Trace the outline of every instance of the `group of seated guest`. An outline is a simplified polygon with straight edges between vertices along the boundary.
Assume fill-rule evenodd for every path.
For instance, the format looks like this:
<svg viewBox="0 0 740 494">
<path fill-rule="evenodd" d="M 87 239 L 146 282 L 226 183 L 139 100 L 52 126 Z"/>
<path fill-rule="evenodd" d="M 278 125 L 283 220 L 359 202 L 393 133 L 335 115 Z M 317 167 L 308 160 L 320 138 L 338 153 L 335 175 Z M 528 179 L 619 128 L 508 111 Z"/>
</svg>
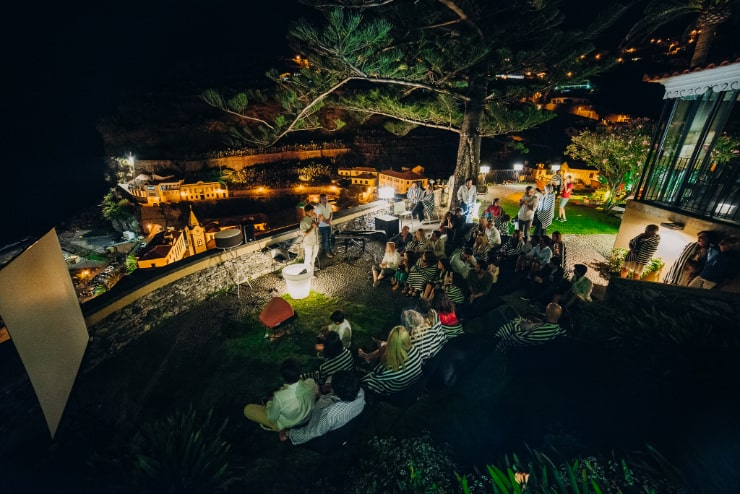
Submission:
<svg viewBox="0 0 740 494">
<path fill-rule="evenodd" d="M 527 249 L 526 243 L 524 249 L 517 259 L 515 267 L 515 272 L 524 272 L 531 276 L 549 262 L 553 254 L 550 246 L 552 242 L 548 236 L 539 236 L 533 235 L 531 238 L 531 248 Z"/>
<path fill-rule="evenodd" d="M 508 244 L 487 252 L 486 256 L 476 260 L 471 247 L 457 247 L 449 259 L 436 257 L 432 243 L 418 255 L 413 243 L 400 256 L 394 242 L 387 242 L 383 259 L 373 267 L 373 283 L 376 287 L 381 279 L 390 278 L 395 289 L 419 296 L 413 309 L 403 310 L 400 324 L 392 327 L 384 340 L 373 338 L 376 347 L 373 351 L 357 348 L 358 361 L 371 365 L 370 370 L 361 371 L 352 352 L 352 328 L 343 311 L 336 310 L 330 314 L 330 322 L 317 333 L 320 363 L 315 371 L 302 373 L 297 359 L 286 359 L 279 368 L 285 384 L 264 402 L 248 404 L 244 409 L 245 416 L 267 430 L 277 431 L 281 441 L 303 444 L 346 425 L 361 413 L 367 402 L 390 397 L 402 391 L 417 392 L 418 385 L 427 386 L 429 375 L 440 375 L 457 365 L 457 361 L 446 354 L 457 355 L 453 348 L 470 348 L 464 344 L 472 335 L 464 335 L 464 322 L 475 317 L 484 317 L 484 326 L 491 329 L 496 348 L 504 352 L 514 346 L 529 346 L 551 341 L 565 333 L 559 323 L 564 308 L 590 299 L 591 283 L 585 276 L 586 266 L 575 264 L 573 280 L 567 281 L 559 256 L 539 257 L 536 249 L 550 249 L 549 238 L 543 237 L 531 248 L 529 264 L 520 263 L 521 277 L 527 277 L 527 294 L 546 304 L 544 320 L 522 317 L 512 307 L 502 305 L 493 289 L 500 272 L 498 262 Z M 557 252 L 564 253 L 562 238 L 558 236 Z M 440 362 L 446 362 L 445 372 L 440 371 Z M 515 232 L 515 247 L 521 241 Z M 488 239 L 484 232 L 476 236 Z"/>
</svg>

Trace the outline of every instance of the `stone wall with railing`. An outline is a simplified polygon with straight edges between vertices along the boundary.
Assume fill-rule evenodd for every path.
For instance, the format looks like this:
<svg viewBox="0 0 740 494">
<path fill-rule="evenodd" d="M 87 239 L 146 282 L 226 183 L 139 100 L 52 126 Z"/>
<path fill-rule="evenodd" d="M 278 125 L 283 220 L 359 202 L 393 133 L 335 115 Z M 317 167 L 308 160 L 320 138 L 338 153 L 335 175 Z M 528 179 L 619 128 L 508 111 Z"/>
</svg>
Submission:
<svg viewBox="0 0 740 494">
<path fill-rule="evenodd" d="M 271 272 L 275 267 L 268 246 L 297 240 L 297 226 L 292 226 L 259 238 L 255 241 L 224 251 L 210 251 L 169 266 L 130 275 L 129 283 L 119 283 L 113 290 L 84 304 L 82 308 L 91 338 L 81 372 L 90 370 L 165 320 L 190 309 L 202 302 L 209 296 L 222 290 L 233 288 L 236 282 L 256 278 Z M 335 216 L 334 225 L 338 231 L 375 231 L 375 215 L 387 212 L 387 203 L 380 201 L 339 212 Z"/>
</svg>

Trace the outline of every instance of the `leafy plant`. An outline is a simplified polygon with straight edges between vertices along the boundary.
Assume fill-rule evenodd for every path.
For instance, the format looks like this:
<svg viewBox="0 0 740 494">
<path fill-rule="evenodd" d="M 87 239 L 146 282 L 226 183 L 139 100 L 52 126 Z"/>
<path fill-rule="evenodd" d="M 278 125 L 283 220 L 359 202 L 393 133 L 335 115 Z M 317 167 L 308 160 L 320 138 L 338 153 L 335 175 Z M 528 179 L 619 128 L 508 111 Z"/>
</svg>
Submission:
<svg viewBox="0 0 740 494">
<path fill-rule="evenodd" d="M 227 418 L 219 425 L 213 424 L 212 408 L 201 423 L 191 404 L 186 411 L 178 411 L 166 418 L 146 425 L 134 436 L 131 446 L 133 461 L 131 473 L 135 486 L 143 492 L 198 493 L 224 491 L 235 479 L 228 460 L 230 444 L 222 438 L 228 422 Z"/>
<path fill-rule="evenodd" d="M 659 271 L 665 266 L 665 262 L 659 257 L 653 257 L 650 261 L 645 267 L 642 273 L 641 278 L 645 278 L 652 273 Z"/>
<path fill-rule="evenodd" d="M 358 465 L 354 467 L 348 476 L 352 483 L 345 492 L 368 494 L 381 493 L 441 493 L 452 492 L 454 483 L 452 461 L 446 448 L 437 444 L 427 432 L 420 436 L 403 438 L 397 437 L 378 438 L 374 436 L 368 443 L 368 452 L 362 456 Z"/>
<path fill-rule="evenodd" d="M 647 494 L 659 492 L 676 494 L 687 492 L 681 486 L 686 485 L 683 479 L 672 464 L 664 457 L 648 445 L 649 459 L 634 463 L 627 459 L 617 457 L 614 453 L 604 457 L 580 457 L 556 464 L 549 456 L 535 450 L 529 450 L 530 459 L 523 463 L 516 454 L 504 458 L 505 468 L 487 465 L 488 482 L 484 482 L 484 475 L 476 479 L 466 475 L 455 474 L 464 494 L 490 493 L 497 494 L 546 494 L 555 493 L 562 494 L 643 493 Z M 666 477 L 675 481 L 670 483 L 666 481 Z M 648 461 L 657 458 L 661 461 Z"/>
<path fill-rule="evenodd" d="M 614 248 L 611 253 L 607 260 L 608 269 L 609 273 L 615 274 L 620 272 L 620 271 L 624 265 L 624 260 L 626 256 L 629 251 L 625 248 Z"/>
</svg>

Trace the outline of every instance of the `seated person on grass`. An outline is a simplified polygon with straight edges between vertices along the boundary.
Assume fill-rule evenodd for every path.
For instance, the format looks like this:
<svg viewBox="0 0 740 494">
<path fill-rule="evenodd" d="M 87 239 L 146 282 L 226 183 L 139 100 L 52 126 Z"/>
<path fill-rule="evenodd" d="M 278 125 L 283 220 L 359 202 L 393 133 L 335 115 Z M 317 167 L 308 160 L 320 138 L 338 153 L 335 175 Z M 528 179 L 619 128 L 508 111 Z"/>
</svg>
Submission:
<svg viewBox="0 0 740 494">
<path fill-rule="evenodd" d="M 501 306 L 490 313 L 490 327 L 494 328 L 494 337 L 497 349 L 503 352 L 513 347 L 523 347 L 540 345 L 552 341 L 558 337 L 565 335 L 564 329 L 560 326 L 558 321 L 562 315 L 562 307 L 555 303 L 551 303 L 546 306 L 544 320 L 527 319 L 521 316 L 510 306 Z"/>
<path fill-rule="evenodd" d="M 352 371 L 343 370 L 335 373 L 331 385 L 331 392 L 320 397 L 313 408 L 308 424 L 302 427 L 279 431 L 279 440 L 284 441 L 290 440 L 293 445 L 302 444 L 344 426 L 361 413 L 365 406 L 364 392 L 360 385 L 360 378 Z"/>
<path fill-rule="evenodd" d="M 552 300 L 553 296 L 567 287 L 567 283 L 564 270 L 561 265 L 561 257 L 553 256 L 550 261 L 529 279 L 526 284 L 526 294 L 520 298 L 527 301 L 546 303 Z"/>
<path fill-rule="evenodd" d="M 382 396 L 389 396 L 404 390 L 413 385 L 422 377 L 422 359 L 419 350 L 412 345 L 409 332 L 402 324 L 391 328 L 386 342 L 382 342 L 381 350 L 378 363 L 373 370 L 364 376 L 361 381 L 364 388 L 372 394 Z M 360 348 L 360 357 L 364 353 Z"/>
<path fill-rule="evenodd" d="M 274 392 L 271 398 L 265 405 L 257 404 L 248 404 L 244 409 L 245 418 L 258 423 L 264 430 L 279 431 L 300 424 L 309 418 L 319 392 L 317 383 L 312 379 L 300 380 L 300 364 L 297 359 L 289 358 L 281 362 L 280 373 L 285 383 L 281 388 Z"/>
<path fill-rule="evenodd" d="M 354 370 L 355 366 L 353 356 L 349 349 L 344 347 L 337 332 L 330 332 L 325 336 L 323 354 L 324 360 L 320 365 L 318 370 L 312 373 L 302 374 L 300 379 L 313 379 L 319 386 L 322 392 L 327 392 L 328 385 L 330 385 L 333 374 L 341 370 Z"/>
<path fill-rule="evenodd" d="M 352 330 L 349 322 L 345 317 L 343 310 L 337 309 L 330 316 L 331 323 L 320 328 L 320 331 L 317 337 L 320 341 L 324 340 L 329 332 L 334 332 L 338 334 L 345 348 L 350 348 L 351 344 Z M 323 351 L 323 345 L 320 343 L 316 345 L 316 350 L 319 352 Z"/>
<path fill-rule="evenodd" d="M 591 302 L 591 294 L 593 287 L 593 283 L 585 275 L 589 268 L 582 264 L 574 264 L 573 277 L 570 283 L 569 289 L 561 293 L 556 293 L 553 297 L 553 302 L 560 304 L 567 308 L 571 308 L 579 304 L 584 303 Z"/>
</svg>

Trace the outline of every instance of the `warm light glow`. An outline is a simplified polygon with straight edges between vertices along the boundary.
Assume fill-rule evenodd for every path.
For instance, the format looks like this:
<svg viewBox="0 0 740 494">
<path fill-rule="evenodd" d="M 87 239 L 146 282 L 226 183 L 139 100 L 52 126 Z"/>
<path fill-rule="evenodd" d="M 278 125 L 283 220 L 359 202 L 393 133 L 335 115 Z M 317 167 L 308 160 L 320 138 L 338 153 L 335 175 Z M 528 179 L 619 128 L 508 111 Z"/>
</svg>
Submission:
<svg viewBox="0 0 740 494">
<path fill-rule="evenodd" d="M 291 297 L 296 300 L 307 298 L 310 292 L 313 275 L 313 271 L 308 264 L 293 264 L 283 268 L 282 273 L 283 277 L 286 281 L 288 292 Z"/>
<path fill-rule="evenodd" d="M 490 171 L 490 166 L 486 165 L 482 165 L 481 167 L 480 165 L 480 173 L 483 175 L 487 175 Z"/>
<path fill-rule="evenodd" d="M 130 166 L 134 166 L 134 162 L 135 162 L 134 158 L 132 154 L 129 154 L 128 158 L 127 159 L 128 163 Z"/>
<path fill-rule="evenodd" d="M 516 171 L 522 171 L 523 169 L 523 164 L 520 164 L 518 163 L 513 165 L 513 169 Z"/>
<path fill-rule="evenodd" d="M 381 199 L 390 200 L 394 198 L 395 196 L 395 191 L 393 187 L 381 187 L 378 192 L 379 198 Z"/>
<path fill-rule="evenodd" d="M 560 164 L 552 164 L 551 166 L 551 170 L 554 172 L 556 172 L 560 170 L 561 166 Z"/>
</svg>

